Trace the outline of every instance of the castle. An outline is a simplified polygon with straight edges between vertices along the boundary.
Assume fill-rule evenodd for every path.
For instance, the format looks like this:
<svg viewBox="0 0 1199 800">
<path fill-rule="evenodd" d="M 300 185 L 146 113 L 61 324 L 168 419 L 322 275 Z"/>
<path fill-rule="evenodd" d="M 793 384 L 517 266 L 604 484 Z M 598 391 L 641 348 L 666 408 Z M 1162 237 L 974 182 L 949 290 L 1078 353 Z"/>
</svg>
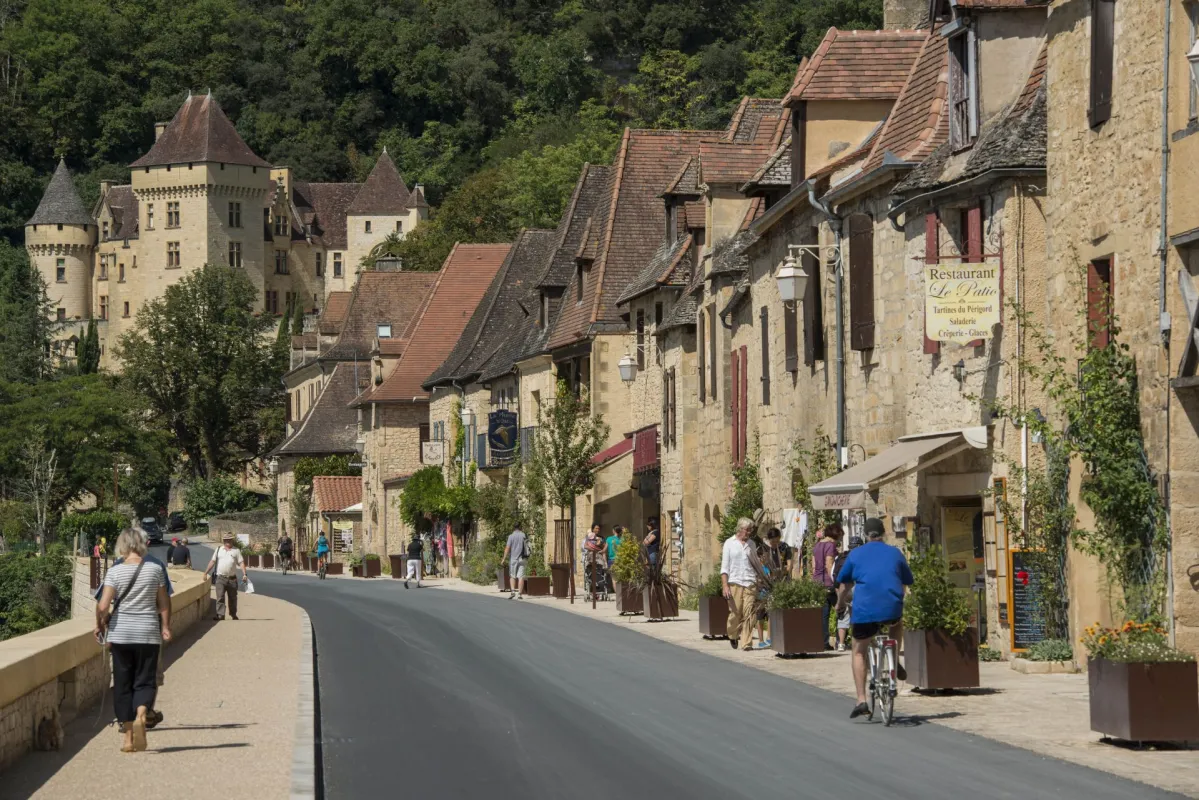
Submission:
<svg viewBox="0 0 1199 800">
<path fill-rule="evenodd" d="M 33 216 L 26 222 L 26 249 L 47 285 L 54 315 L 62 322 L 60 353 L 71 359 L 88 320 L 97 320 L 103 367 L 114 367 L 113 345 L 134 326 L 139 309 L 185 275 L 207 263 L 224 263 L 244 270 L 258 291 L 256 311 L 282 315 L 294 300 L 307 312 L 319 312 L 331 292 L 352 290 L 362 259 L 391 233 L 403 236 L 429 214 L 421 184 L 410 191 L 385 149 L 364 183 L 314 183 L 297 180 L 288 167 L 273 167 L 249 148 L 211 95 L 189 95 L 170 123 L 156 123 L 156 140 L 148 152 L 132 163 L 130 185 L 101 182 L 100 199 L 89 213 L 61 160 Z"/>
</svg>

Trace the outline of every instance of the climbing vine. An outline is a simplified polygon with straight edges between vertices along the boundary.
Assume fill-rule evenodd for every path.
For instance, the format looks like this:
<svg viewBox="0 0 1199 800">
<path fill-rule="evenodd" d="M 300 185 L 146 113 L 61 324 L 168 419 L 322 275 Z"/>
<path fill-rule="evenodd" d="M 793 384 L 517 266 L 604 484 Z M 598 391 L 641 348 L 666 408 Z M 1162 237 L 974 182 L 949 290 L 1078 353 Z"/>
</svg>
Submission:
<svg viewBox="0 0 1199 800">
<path fill-rule="evenodd" d="M 792 476 L 792 495 L 800 508 L 808 510 L 810 528 L 817 530 L 840 520 L 840 512 L 835 510 L 813 511 L 810 487 L 839 472 L 835 452 L 822 427 L 816 426 L 814 439 L 810 445 L 804 438 L 798 438 L 792 443 L 790 463 Z"/>
</svg>

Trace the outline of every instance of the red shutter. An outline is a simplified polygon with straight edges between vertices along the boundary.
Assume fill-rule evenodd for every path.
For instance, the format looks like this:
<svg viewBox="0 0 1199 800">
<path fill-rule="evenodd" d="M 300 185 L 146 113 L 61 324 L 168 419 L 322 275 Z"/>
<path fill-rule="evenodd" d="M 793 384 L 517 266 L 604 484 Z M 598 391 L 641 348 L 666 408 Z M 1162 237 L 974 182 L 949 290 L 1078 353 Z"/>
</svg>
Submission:
<svg viewBox="0 0 1199 800">
<path fill-rule="evenodd" d="M 748 363 L 747 346 L 742 345 L 740 349 L 741 373 L 740 396 L 739 464 L 743 466 L 747 453 L 747 427 L 748 405 Z"/>
<path fill-rule="evenodd" d="M 979 263 L 983 261 L 982 205 L 975 205 L 968 208 L 963 214 L 964 220 L 963 230 L 965 235 L 967 263 Z M 967 346 L 975 347 L 982 346 L 984 342 L 983 338 L 970 341 Z"/>
<path fill-rule="evenodd" d="M 705 317 L 704 311 L 700 309 L 697 313 L 697 348 L 698 390 L 699 401 L 703 403 L 706 399 L 706 346 Z"/>
<path fill-rule="evenodd" d="M 739 395 L 737 388 L 739 381 L 739 363 L 738 354 L 735 350 L 730 353 L 732 384 L 733 391 L 729 392 L 729 398 L 731 413 L 731 448 L 732 460 L 735 465 L 739 463 L 739 407 L 738 403 Z"/>
<path fill-rule="evenodd" d="M 1087 303 L 1088 341 L 1091 349 L 1105 348 L 1109 344 L 1110 332 L 1112 286 L 1111 259 L 1100 259 L 1089 263 L 1087 273 Z"/>
<path fill-rule="evenodd" d="M 869 216 L 859 214 L 851 216 L 849 221 L 850 241 L 850 318 L 851 328 L 850 343 L 853 350 L 871 350 L 875 345 L 874 296 L 873 222 Z"/>
<path fill-rule="evenodd" d="M 931 265 L 938 263 L 939 259 L 939 216 L 935 210 L 927 213 L 925 223 L 925 263 Z M 925 331 L 923 353 L 928 354 L 938 354 L 940 350 L 940 342 L 929 338 L 927 334 L 927 327 L 925 322 Z M 926 295 L 925 303 L 929 302 Z"/>
</svg>

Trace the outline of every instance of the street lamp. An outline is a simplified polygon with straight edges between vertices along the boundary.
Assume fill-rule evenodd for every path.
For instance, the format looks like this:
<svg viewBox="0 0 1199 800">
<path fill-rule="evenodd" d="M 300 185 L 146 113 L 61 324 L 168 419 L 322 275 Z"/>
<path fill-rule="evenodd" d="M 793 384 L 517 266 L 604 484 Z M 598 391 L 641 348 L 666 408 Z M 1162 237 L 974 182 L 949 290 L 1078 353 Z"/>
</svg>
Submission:
<svg viewBox="0 0 1199 800">
<path fill-rule="evenodd" d="M 637 363 L 633 356 L 627 353 L 618 361 L 618 368 L 621 379 L 626 384 L 630 383 L 636 378 L 637 370 Z"/>
<path fill-rule="evenodd" d="M 775 276 L 779 294 L 784 303 L 792 303 L 803 297 L 810 277 L 795 254 L 795 250 L 800 246 L 790 245 L 790 251 L 781 264 Z"/>
<path fill-rule="evenodd" d="M 268 471 L 271 476 L 277 476 L 279 467 L 279 461 L 277 457 L 272 457 L 268 463 Z"/>
</svg>

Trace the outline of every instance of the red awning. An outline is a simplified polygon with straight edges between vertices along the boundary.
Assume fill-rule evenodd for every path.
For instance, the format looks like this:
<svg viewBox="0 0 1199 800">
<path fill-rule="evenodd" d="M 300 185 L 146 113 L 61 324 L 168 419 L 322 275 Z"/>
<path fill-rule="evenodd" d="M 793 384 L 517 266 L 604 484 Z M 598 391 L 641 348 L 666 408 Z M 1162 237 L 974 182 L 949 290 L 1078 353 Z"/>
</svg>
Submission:
<svg viewBox="0 0 1199 800">
<path fill-rule="evenodd" d="M 591 463 L 597 465 L 601 465 L 618 457 L 627 453 L 633 449 L 634 441 L 633 437 L 626 437 L 619 442 L 607 448 L 596 455 L 591 459 Z"/>
<path fill-rule="evenodd" d="M 633 434 L 634 443 L 633 466 L 634 474 L 654 469 L 659 466 L 658 443 L 658 427 L 655 425 L 638 431 Z"/>
</svg>

